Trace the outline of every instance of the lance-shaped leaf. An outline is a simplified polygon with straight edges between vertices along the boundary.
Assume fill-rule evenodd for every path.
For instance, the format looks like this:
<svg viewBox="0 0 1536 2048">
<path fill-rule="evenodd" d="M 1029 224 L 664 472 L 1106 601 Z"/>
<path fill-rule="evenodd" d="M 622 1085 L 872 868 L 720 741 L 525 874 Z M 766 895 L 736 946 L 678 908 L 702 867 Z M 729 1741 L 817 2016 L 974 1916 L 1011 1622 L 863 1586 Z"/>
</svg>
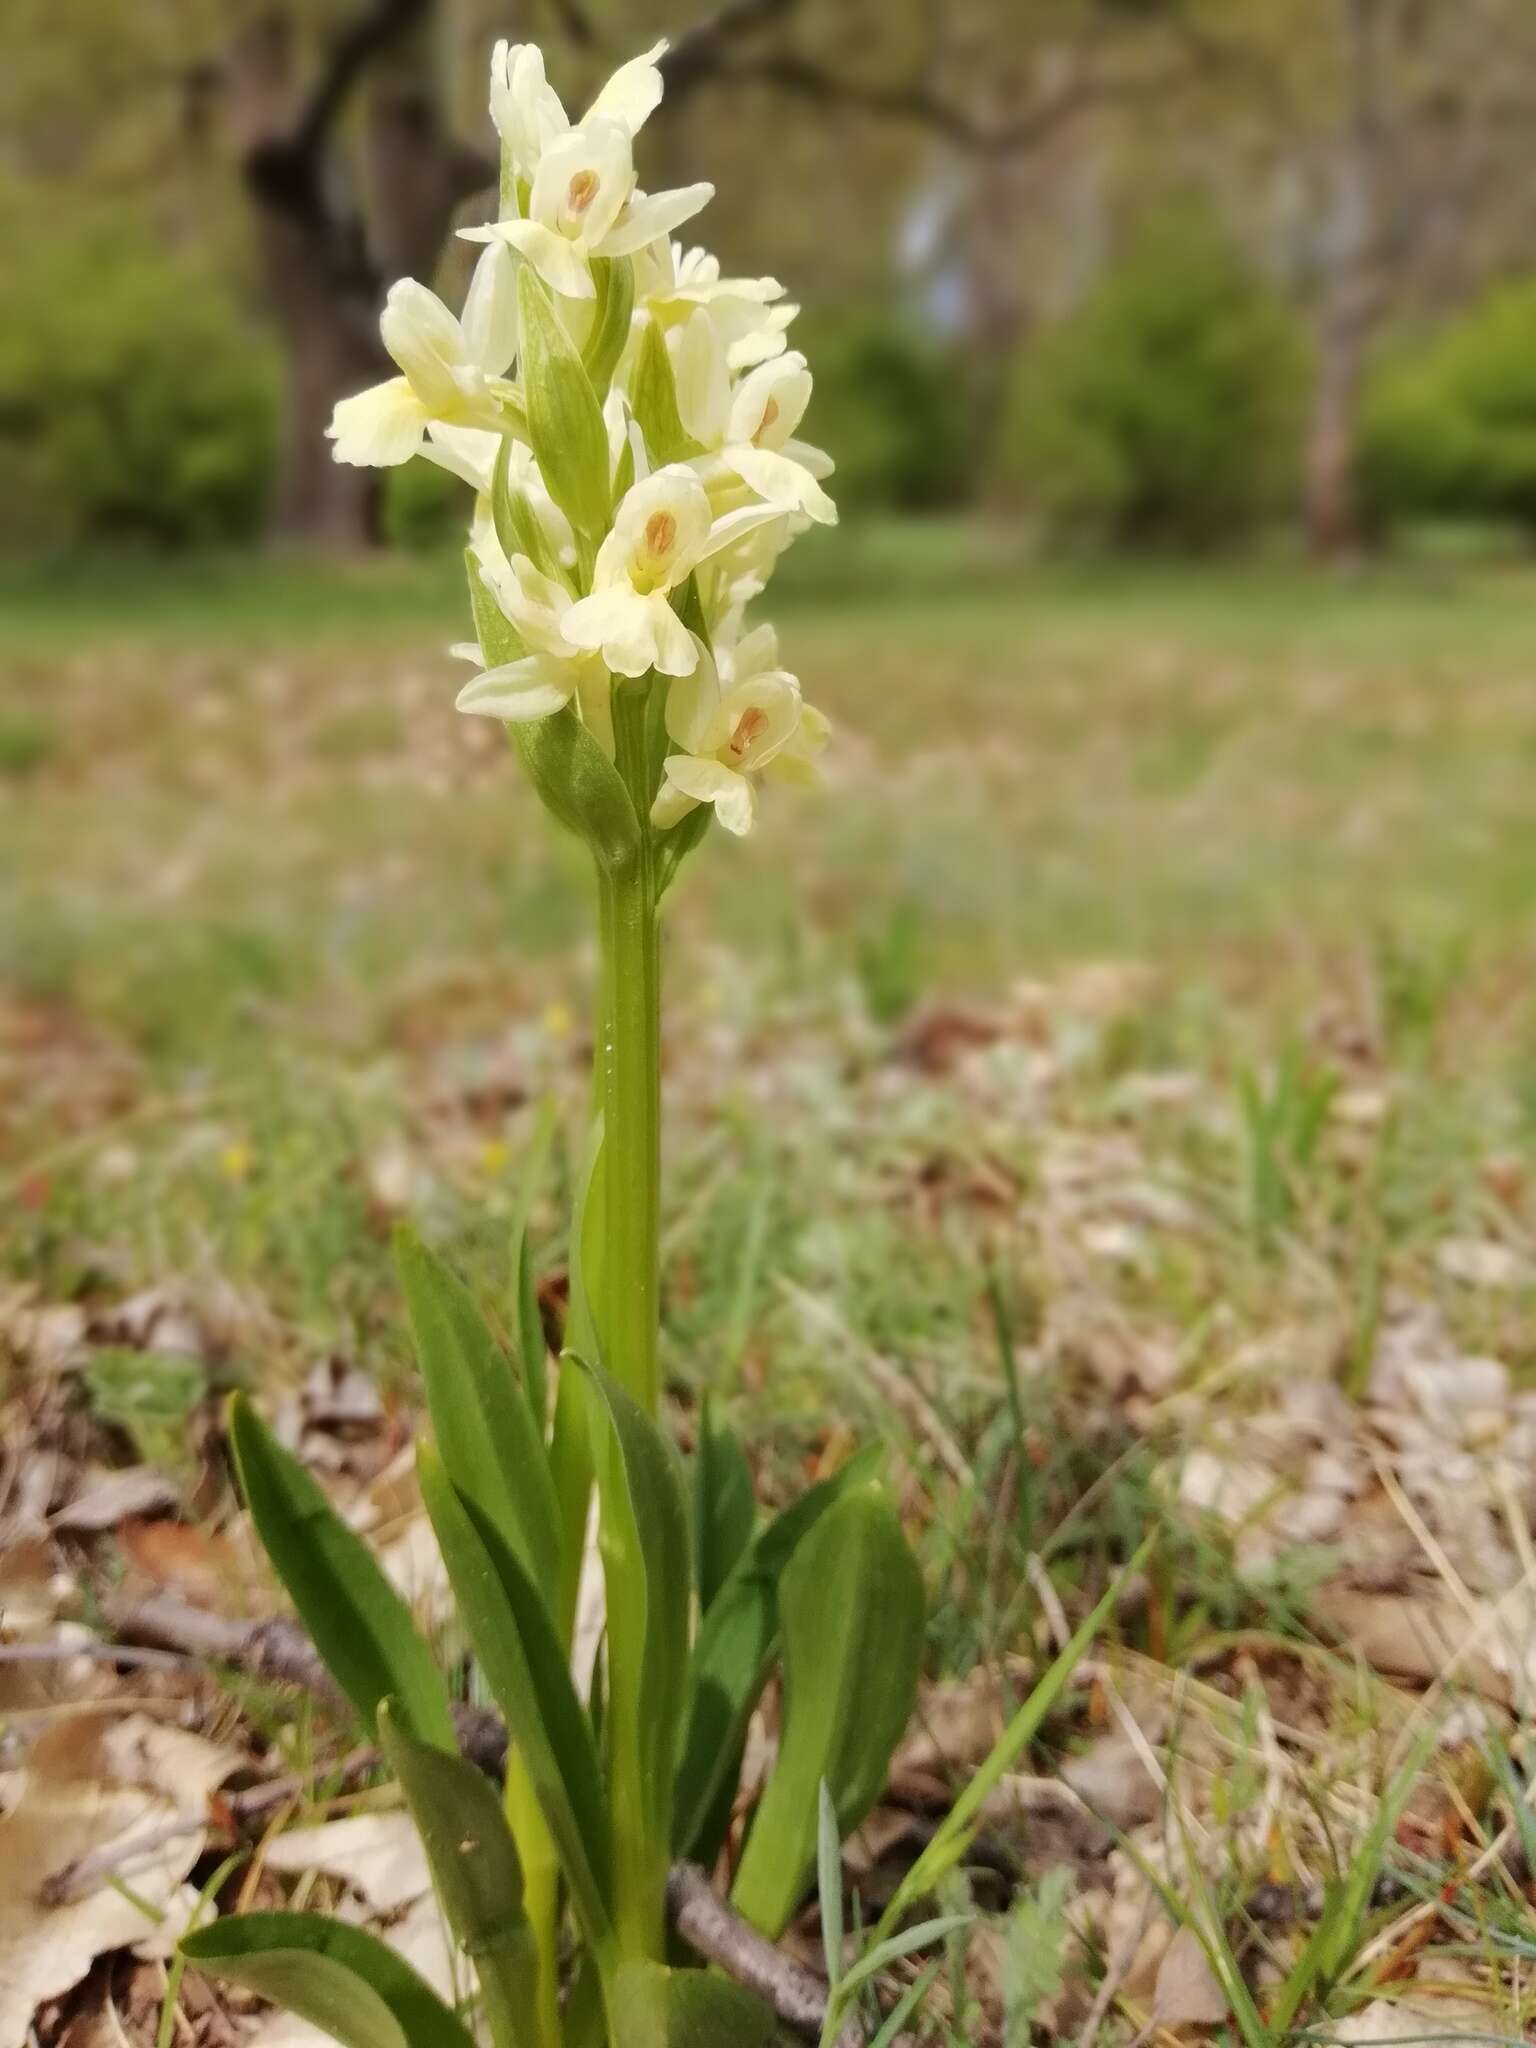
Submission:
<svg viewBox="0 0 1536 2048">
<path fill-rule="evenodd" d="M 398 1954 L 368 1932 L 335 1919 L 301 1913 L 269 1912 L 227 1917 L 183 1937 L 180 1953 L 200 1971 L 237 1983 L 306 2020 L 349 2048 L 475 2048 L 469 2030 Z"/>
<path fill-rule="evenodd" d="M 882 1790 L 891 1756 L 913 1706 L 923 1641 L 924 1599 L 919 1570 L 889 1499 L 877 1488 L 865 1487 L 841 1499 L 798 1548 L 780 1584 L 786 1714 L 777 1762 L 754 1820 L 731 1896 L 740 1913 L 776 1939 L 799 1902 L 815 1862 L 820 1784 L 825 1779 L 839 1827 L 845 1832 L 863 1818 Z"/>
<path fill-rule="evenodd" d="M 538 2048 L 535 1995 L 539 1964 L 536 1940 L 523 1910 L 523 1872 L 497 1793 L 483 1773 L 467 1761 L 416 1741 L 396 1727 L 390 1703 L 384 1702 L 377 1717 L 381 1747 L 400 1784 L 422 1840 L 441 1907 L 459 1945 L 474 1966 L 492 2040 L 501 2048 Z"/>
<path fill-rule="evenodd" d="M 403 1723 L 416 1738 L 452 1752 L 456 1742 L 448 1693 L 433 1654 L 363 1540 L 337 1516 L 314 1479 L 276 1440 L 247 1401 L 237 1393 L 229 1405 L 229 1434 L 237 1471 L 257 1532 L 327 1667 L 373 1735 L 380 1701 L 395 1696 Z"/>
<path fill-rule="evenodd" d="M 526 555 L 542 573 L 559 580 L 562 569 L 528 493 L 511 481 L 511 457 L 513 441 L 503 436 L 493 470 L 491 496 L 492 521 L 500 544 L 509 561 L 518 554 Z M 471 568 L 472 580 L 479 580 L 477 569 Z"/>
<path fill-rule="evenodd" d="M 674 371 L 660 326 L 653 318 L 645 320 L 630 380 L 630 401 L 635 418 L 639 421 L 653 467 L 684 461 L 699 452 L 699 445 L 688 433 L 680 417 Z"/>
<path fill-rule="evenodd" d="M 800 1542 L 844 1493 L 870 1481 L 882 1453 L 872 1445 L 852 1458 L 839 1474 L 813 1487 L 757 1534 L 705 1617 L 690 1655 L 687 1724 L 677 1782 L 674 1827 L 675 1853 L 712 1865 L 728 1824 L 749 1721 L 773 1664 L 779 1633 L 778 1594 L 781 1575 Z"/>
<path fill-rule="evenodd" d="M 518 1361 L 525 1395 L 541 1440 L 547 1423 L 548 1387 L 548 1349 L 539 1302 L 535 1269 L 528 1241 L 528 1222 L 549 1155 L 557 1114 L 554 1097 L 546 1097 L 541 1105 L 534 1135 L 524 1168 L 510 1234 L 514 1316 L 517 1335 Z"/>
<path fill-rule="evenodd" d="M 537 1585 L 555 1585 L 560 1569 L 558 1505 L 542 1438 L 510 1363 L 463 1283 L 414 1233 L 402 1228 L 396 1235 L 396 1265 L 407 1303 L 436 1441 L 452 1485 L 497 1529 Z"/>
<path fill-rule="evenodd" d="M 691 1571 L 687 1508 L 675 1449 L 636 1401 L 607 1374 L 576 1359 L 595 1391 L 600 1418 L 596 1463 L 601 1508 L 600 1539 L 607 1598 L 608 1736 L 615 1833 L 616 1880 L 630 1905 L 657 1892 L 668 1859 L 676 1757 L 684 1702 Z"/>
<path fill-rule="evenodd" d="M 572 1686 L 564 1650 L 543 1599 L 507 1545 L 454 1489 L 433 1446 L 423 1443 L 417 1457 L 422 1492 L 466 1628 L 487 1681 L 525 1763 L 583 1925 L 594 1946 L 603 1946 L 610 1933 L 610 1830 L 591 1727 Z"/>
<path fill-rule="evenodd" d="M 778 2035 L 777 2019 L 770 2008 L 750 1992 L 724 1978 L 697 1970 L 668 1968 L 653 1962 L 627 1962 L 617 1971 L 609 2024 L 614 2048 L 763 2048 Z"/>
<path fill-rule="evenodd" d="M 547 292 L 530 266 L 523 264 L 518 275 L 520 362 L 530 441 L 546 487 L 578 532 L 594 547 L 605 530 L 610 510 L 609 446 L 599 400 L 581 356 L 570 341 Z"/>
<path fill-rule="evenodd" d="M 598 257 L 591 261 L 591 271 L 596 291 L 597 308 L 582 353 L 582 359 L 598 401 L 606 396 L 629 336 L 634 304 L 634 266 L 629 260 Z"/>
<path fill-rule="evenodd" d="M 715 1421 L 711 1402 L 706 1395 L 701 1408 L 699 1435 L 693 1466 L 695 1580 L 701 1612 L 706 1613 L 752 1539 L 756 1518 L 751 1472 L 739 1440 L 728 1427 Z"/>
<path fill-rule="evenodd" d="M 501 666 L 517 659 L 526 652 L 520 636 L 501 610 L 493 593 L 484 580 L 478 559 L 471 549 L 466 549 L 464 556 L 471 609 L 478 647 L 487 667 Z"/>
</svg>

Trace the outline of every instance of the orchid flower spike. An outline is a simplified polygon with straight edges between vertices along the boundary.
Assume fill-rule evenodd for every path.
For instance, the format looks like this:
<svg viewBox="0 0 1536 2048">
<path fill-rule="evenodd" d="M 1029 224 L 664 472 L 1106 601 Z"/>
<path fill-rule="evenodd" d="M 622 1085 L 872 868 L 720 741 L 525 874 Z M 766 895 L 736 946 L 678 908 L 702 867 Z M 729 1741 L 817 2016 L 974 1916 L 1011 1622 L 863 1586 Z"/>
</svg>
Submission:
<svg viewBox="0 0 1536 2048">
<path fill-rule="evenodd" d="M 809 780 L 829 730 L 781 662 L 773 628 L 752 615 L 783 551 L 812 524 L 834 522 L 829 456 L 799 435 L 814 386 L 806 356 L 785 343 L 796 310 L 775 278 L 728 278 L 708 251 L 675 244 L 672 233 L 711 197 L 705 182 L 647 195 L 636 182 L 635 142 L 662 94 L 664 42 L 619 68 L 576 122 L 568 116 L 535 45 L 498 43 L 491 59 L 491 109 L 502 143 L 501 218 L 466 234 L 483 245 L 459 315 L 422 284 L 405 278 L 388 292 L 380 332 L 399 374 L 337 406 L 330 431 L 338 461 L 393 466 L 419 454 L 463 480 L 473 494 L 468 557 L 476 637 L 458 649 L 477 669 L 456 697 L 461 711 L 502 721 L 529 744 L 542 728 L 554 735 L 534 778 L 556 814 L 571 824 L 602 785 L 592 748 L 623 768 L 634 818 L 660 841 L 692 820 L 678 849 L 692 847 L 706 815 L 735 835 L 751 827 L 765 779 Z M 547 777 L 585 759 L 588 765 L 563 794 Z"/>
</svg>

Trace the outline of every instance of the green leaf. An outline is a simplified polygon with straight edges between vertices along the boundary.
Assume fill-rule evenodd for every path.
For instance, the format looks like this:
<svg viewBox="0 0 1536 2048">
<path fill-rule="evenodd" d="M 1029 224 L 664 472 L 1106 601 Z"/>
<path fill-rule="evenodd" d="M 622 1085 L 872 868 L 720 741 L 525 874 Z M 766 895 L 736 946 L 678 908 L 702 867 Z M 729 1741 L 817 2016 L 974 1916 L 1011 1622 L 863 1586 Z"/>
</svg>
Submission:
<svg viewBox="0 0 1536 2048">
<path fill-rule="evenodd" d="M 227 1917 L 183 1937 L 179 1952 L 201 1971 L 239 1984 L 322 2029 L 346 2048 L 475 2048 L 467 2028 L 400 1956 L 375 1936 L 339 1920 L 299 1913 L 269 1912 Z"/>
<path fill-rule="evenodd" d="M 867 1483 L 881 1458 L 880 1447 L 870 1446 L 850 1460 L 840 1473 L 812 1488 L 757 1535 L 706 1615 L 689 1658 L 688 1716 L 677 1780 L 674 1845 L 677 1853 L 712 1865 L 722 1840 L 739 1771 L 748 1722 L 771 1669 L 779 1633 L 778 1592 L 780 1577 L 796 1548 L 824 1514 L 851 1488 Z"/>
<path fill-rule="evenodd" d="M 395 1238 L 396 1266 L 407 1303 L 436 1441 L 452 1484 L 497 1529 L 537 1585 L 557 1583 L 560 1567 L 558 1505 L 544 1444 L 511 1365 L 461 1280 L 412 1232 L 402 1226 Z"/>
<path fill-rule="evenodd" d="M 487 667 L 503 665 L 521 657 L 526 651 L 520 636 L 501 610 L 494 595 L 486 585 L 477 559 L 472 550 L 466 549 L 464 556 L 472 615 L 477 641 Z"/>
<path fill-rule="evenodd" d="M 578 351 L 573 347 L 546 290 L 529 264 L 522 264 L 518 274 L 521 378 L 527 409 L 530 441 L 547 489 L 578 531 L 594 548 L 606 528 L 611 507 L 608 439 L 599 399 Z"/>
<path fill-rule="evenodd" d="M 913 1706 L 922 1651 L 925 1605 L 920 1573 L 890 1501 L 875 1487 L 850 1493 L 819 1521 L 785 1570 L 780 1594 L 786 1714 L 776 1765 L 753 1822 L 731 1897 L 740 1913 L 776 1939 L 799 1902 L 815 1860 L 820 1782 L 825 1779 L 842 1831 L 858 1824 L 883 1789 L 889 1760 Z"/>
<path fill-rule="evenodd" d="M 513 440 L 503 436 L 493 470 L 491 497 L 492 518 L 498 540 L 509 561 L 520 554 L 528 557 L 541 572 L 558 581 L 562 579 L 563 570 L 550 544 L 549 538 L 526 491 L 512 485 L 510 466 Z M 481 581 L 475 568 L 471 570 L 472 581 Z"/>
<path fill-rule="evenodd" d="M 387 1761 L 399 1781 L 424 1846 L 439 1901 L 457 1942 L 474 1966 L 492 2038 L 499 2048 L 537 2048 L 538 2034 L 534 2006 L 539 1950 L 523 1908 L 523 1872 L 496 1790 L 482 1772 L 464 1759 L 417 1742 L 395 1726 L 390 1703 L 384 1702 L 378 1716 L 380 1743 Z"/>
<path fill-rule="evenodd" d="M 610 2012 L 613 2048 L 763 2048 L 777 2036 L 777 2019 L 769 2007 L 751 1993 L 724 1978 L 698 1970 L 668 1968 L 654 1962 L 627 1962 L 617 1970 Z"/>
<path fill-rule="evenodd" d="M 655 855 L 655 871 L 658 900 L 671 885 L 684 860 L 701 842 L 714 820 L 714 807 L 708 804 L 698 804 L 675 825 L 657 837 Z"/>
<path fill-rule="evenodd" d="M 886 2017 L 878 2032 L 870 2043 L 868 2048 L 893 2048 L 908 2020 L 919 2007 L 939 1975 L 942 1965 L 936 1961 L 909 1987 L 897 2004 Z"/>
<path fill-rule="evenodd" d="M 630 381 L 630 402 L 635 418 L 639 421 L 654 468 L 685 460 L 699 452 L 699 445 L 688 433 L 680 417 L 674 371 L 660 326 L 652 317 L 644 325 Z"/>
<path fill-rule="evenodd" d="M 664 1874 L 670 1840 L 675 1768 L 685 1700 L 691 1565 L 687 1511 L 676 1451 L 657 1425 L 610 1375 L 573 1357 L 595 1391 L 603 1424 L 595 1448 L 601 1511 L 599 1537 L 607 1599 L 609 1758 L 614 1810 L 615 1850 L 631 1900 L 646 1894 L 658 1871 Z"/>
<path fill-rule="evenodd" d="M 528 1221 L 547 1163 L 557 1119 L 556 1103 L 551 1095 L 543 1099 L 522 1176 L 511 1228 L 511 1258 L 518 1359 L 524 1391 L 541 1440 L 547 1423 L 548 1353 L 533 1261 L 528 1242 Z"/>
<path fill-rule="evenodd" d="M 276 1440 L 244 1397 L 231 1397 L 228 1427 L 236 1468 L 257 1532 L 327 1667 L 373 1736 L 380 1701 L 394 1695 L 409 1732 L 420 1740 L 453 1752 L 456 1741 L 448 1693 L 432 1652 L 363 1540 L 339 1518 L 310 1474 Z"/>
<path fill-rule="evenodd" d="M 750 1542 L 757 1522 L 751 1472 L 739 1440 L 729 1428 L 714 1421 L 711 1403 L 707 1395 L 702 1404 L 698 1443 L 693 1466 L 695 1578 L 701 1611 L 706 1613 Z"/>
<path fill-rule="evenodd" d="M 563 1647 L 543 1599 L 508 1546 L 455 1490 L 434 1447 L 423 1443 L 418 1454 L 419 1482 L 463 1619 L 488 1684 L 521 1753 L 589 1939 L 600 1947 L 610 1934 L 611 1832 L 591 1728 L 572 1685 Z"/>
<path fill-rule="evenodd" d="M 841 1835 L 830 1792 L 824 1779 L 818 1789 L 817 1842 L 817 1887 L 823 1948 L 829 1986 L 836 1990 L 843 1976 L 844 1908 L 840 1846 Z"/>
<path fill-rule="evenodd" d="M 569 703 L 544 718 L 510 724 L 507 730 L 542 801 L 557 821 L 585 841 L 600 864 L 611 873 L 624 872 L 639 856 L 640 828 L 631 798 L 616 768 Z"/>
<path fill-rule="evenodd" d="M 597 307 L 581 358 L 599 402 L 606 396 L 630 334 L 634 302 L 634 268 L 631 259 L 593 258 L 590 267 L 597 293 Z"/>
</svg>

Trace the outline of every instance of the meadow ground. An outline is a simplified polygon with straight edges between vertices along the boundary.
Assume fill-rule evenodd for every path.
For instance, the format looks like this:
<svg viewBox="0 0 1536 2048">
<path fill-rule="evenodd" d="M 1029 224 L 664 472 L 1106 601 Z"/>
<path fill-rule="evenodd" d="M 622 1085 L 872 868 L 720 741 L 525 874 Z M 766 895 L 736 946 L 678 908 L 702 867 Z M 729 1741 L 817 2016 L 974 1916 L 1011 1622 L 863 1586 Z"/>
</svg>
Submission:
<svg viewBox="0 0 1536 2048">
<path fill-rule="evenodd" d="M 882 1435 L 929 1578 L 934 1698 L 971 1700 L 1080 1613 L 1148 1526 L 1164 1538 L 1105 1655 L 1033 1751 L 1029 1785 L 1074 1783 L 1116 1833 L 1094 1842 L 1071 1807 L 1071 1898 L 1026 1825 L 1012 1921 L 987 1924 L 936 1990 L 958 2040 L 1216 2025 L 1235 1998 L 1220 1958 L 1235 1954 L 1270 2023 L 1335 1859 L 1371 1862 L 1353 1929 L 1298 2005 L 1313 2027 L 1520 2038 L 1530 2012 L 1520 1733 L 1533 1677 L 1530 1513 L 1536 1437 L 1536 1010 L 1533 573 L 1454 561 L 1326 580 L 1294 567 L 1032 567 L 1004 534 L 950 526 L 854 529 L 783 573 L 784 651 L 837 729 L 824 791 L 771 792 L 751 841 L 706 842 L 669 914 L 665 1361 L 680 1429 L 707 1390 L 748 1435 L 765 1497 Z M 340 566 L 104 564 L 0 579 L 0 1326 L 13 1442 L 44 1440 L 61 1461 L 52 1514 L 140 1457 L 169 1471 L 174 1497 L 72 1559 L 91 1583 L 218 1582 L 200 1517 L 221 1506 L 210 1393 L 239 1381 L 292 1410 L 339 1484 L 372 1485 L 412 1401 L 387 1232 L 410 1213 L 497 1299 L 523 1151 L 546 1098 L 573 1135 L 584 1103 L 592 950 L 581 864 L 546 828 L 496 729 L 451 711 L 463 606 L 451 560 Z M 1405 1731 L 1433 1718 L 1451 1680 L 1479 1702 L 1401 1812 L 1372 1801 Z M 558 1144 L 534 1223 L 554 1304 L 570 1145 Z M 956 1733 L 908 1777 L 963 1776 L 974 1735 Z M 860 1876 L 874 1897 L 913 1794 Z M 1210 1953 L 1167 1948 L 1178 1919 L 1198 1920 Z M 1061 1955 L 1037 1984 L 1021 1953 Z"/>
</svg>

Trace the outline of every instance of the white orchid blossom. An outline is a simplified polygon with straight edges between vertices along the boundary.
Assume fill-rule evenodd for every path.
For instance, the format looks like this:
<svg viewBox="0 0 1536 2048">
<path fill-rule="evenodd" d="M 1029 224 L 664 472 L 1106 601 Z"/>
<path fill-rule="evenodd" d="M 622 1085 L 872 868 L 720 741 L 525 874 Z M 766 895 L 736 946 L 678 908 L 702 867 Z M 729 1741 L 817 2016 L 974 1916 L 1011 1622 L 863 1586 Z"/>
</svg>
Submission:
<svg viewBox="0 0 1536 2048">
<path fill-rule="evenodd" d="M 706 482 L 718 486 L 721 468 L 743 482 L 762 499 L 823 524 L 837 523 L 836 507 L 818 480 L 833 468 L 825 453 L 793 437 L 811 397 L 812 379 L 805 357 L 796 351 L 779 355 L 754 367 L 733 386 L 725 354 L 707 312 L 700 309 L 669 337 L 680 415 L 688 431 L 715 460 L 701 465 Z"/>
<path fill-rule="evenodd" d="M 551 290 L 565 297 L 582 299 L 596 296 L 589 265 L 594 257 L 628 257 L 698 213 L 714 194 L 706 182 L 647 196 L 636 185 L 632 153 L 632 131 L 622 118 L 598 113 L 544 145 L 528 193 L 526 217 L 514 217 L 462 231 L 466 239 L 504 243 L 525 258 Z"/>
<path fill-rule="evenodd" d="M 557 94 L 547 81 L 542 53 L 537 46 L 500 40 L 492 52 L 490 111 L 517 178 L 532 183 L 546 149 L 569 131 L 571 123 Z M 669 45 L 663 38 L 644 54 L 619 66 L 591 104 L 581 126 L 597 118 L 619 121 L 633 138 L 663 97 L 663 80 L 658 66 Z"/>
<path fill-rule="evenodd" d="M 662 239 L 649 245 L 636 258 L 636 302 L 668 331 L 691 320 L 700 310 L 706 314 L 731 372 L 747 369 L 781 352 L 786 345 L 786 332 L 800 308 L 783 300 L 783 286 L 774 278 L 748 279 L 722 277 L 719 260 L 699 247 L 684 251 L 679 244 Z"/>
<path fill-rule="evenodd" d="M 668 465 L 632 487 L 615 512 L 613 527 L 596 553 L 592 590 L 565 614 L 562 631 L 573 647 L 601 652 L 612 672 L 634 679 L 653 669 L 662 675 L 681 676 L 692 672 L 698 648 L 669 599 L 696 567 L 764 517 L 772 517 L 772 507 L 746 508 L 714 520 L 707 495 L 695 471 L 685 465 Z"/>
<path fill-rule="evenodd" d="M 711 804 L 723 828 L 740 837 L 750 830 L 757 809 L 754 777 L 791 741 L 803 713 L 798 685 L 793 677 L 779 669 L 762 669 L 726 686 L 708 647 L 695 639 L 696 663 L 691 673 L 668 685 L 665 729 L 679 750 L 664 759 L 662 785 L 651 810 L 652 824 L 663 830 L 675 824 L 699 803 Z"/>
<path fill-rule="evenodd" d="M 411 278 L 399 281 L 390 289 L 380 324 L 384 346 L 403 374 L 337 404 L 329 431 L 335 460 L 359 466 L 396 466 L 420 451 L 432 421 L 496 430 L 505 423 L 498 387 L 517 353 L 517 313 L 514 265 L 506 248 L 492 244 L 477 263 L 461 317 L 456 318 L 434 293 Z"/>
<path fill-rule="evenodd" d="M 527 556 L 515 555 L 509 563 L 493 543 L 478 551 L 482 577 L 526 651 L 521 657 L 485 670 L 461 689 L 455 703 L 459 710 L 518 723 L 546 717 L 579 697 L 584 713 L 606 730 L 607 671 L 598 657 L 574 649 L 562 632 L 562 619 L 574 601 L 567 587 L 541 572 Z"/>
</svg>

